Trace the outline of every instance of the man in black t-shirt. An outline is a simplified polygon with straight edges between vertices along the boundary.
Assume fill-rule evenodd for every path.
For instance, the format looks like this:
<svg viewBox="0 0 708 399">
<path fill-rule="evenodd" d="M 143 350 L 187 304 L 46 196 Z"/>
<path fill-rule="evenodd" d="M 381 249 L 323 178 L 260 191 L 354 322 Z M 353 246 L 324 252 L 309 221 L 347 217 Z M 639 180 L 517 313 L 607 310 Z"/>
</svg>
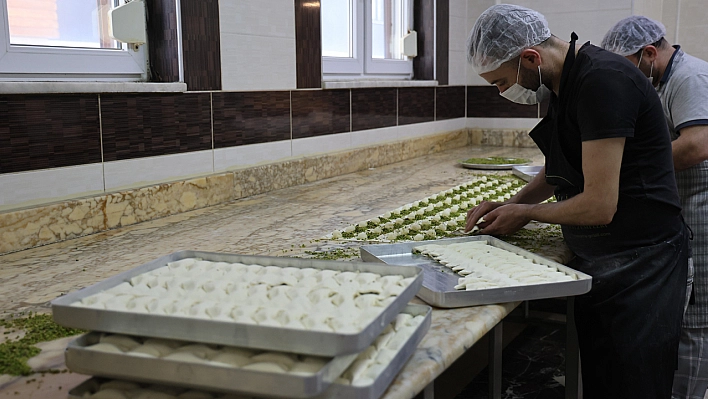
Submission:
<svg viewBox="0 0 708 399">
<path fill-rule="evenodd" d="M 530 134 L 546 157 L 544 170 L 513 198 L 503 203 L 483 202 L 468 213 L 467 230 L 471 229 L 483 215 L 485 222 L 480 225 L 486 234 L 511 234 L 533 220 L 561 225 L 566 242 L 576 255 L 570 266 L 594 276 L 592 291 L 576 299 L 575 313 L 581 353 L 584 398 L 670 398 L 685 293 L 689 250 L 688 235 L 680 215 L 680 205 L 673 170 L 670 140 L 659 99 L 649 81 L 628 60 L 588 44 L 576 46 L 577 37 L 573 32 L 570 43 L 551 35 L 544 17 L 535 11 L 514 5 L 504 4 L 491 7 L 479 17 L 468 38 L 468 57 L 480 76 L 499 88 L 501 96 L 518 103 L 534 104 L 545 99 L 550 99 L 549 113 Z M 557 203 L 539 204 L 554 194 Z"/>
</svg>

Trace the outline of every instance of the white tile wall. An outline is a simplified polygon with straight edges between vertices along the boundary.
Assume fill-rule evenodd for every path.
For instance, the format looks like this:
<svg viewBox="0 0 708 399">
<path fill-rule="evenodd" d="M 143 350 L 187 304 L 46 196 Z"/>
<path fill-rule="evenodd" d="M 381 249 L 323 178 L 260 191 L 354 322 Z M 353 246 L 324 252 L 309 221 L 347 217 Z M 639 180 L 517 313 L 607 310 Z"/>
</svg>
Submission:
<svg viewBox="0 0 708 399">
<path fill-rule="evenodd" d="M 582 44 L 588 41 L 599 46 L 606 32 L 618 21 L 631 15 L 631 8 L 620 9 L 588 11 L 580 13 L 571 12 L 567 13 L 545 13 L 547 19 L 552 33 L 557 36 L 562 40 L 569 41 L 571 32 L 575 31 L 579 37 L 578 44 Z"/>
<path fill-rule="evenodd" d="M 105 162 L 104 169 L 106 190 L 110 191 L 130 187 L 144 186 L 161 182 L 178 180 L 195 176 L 213 173 L 213 150 L 206 150 L 187 153 L 109 162 Z"/>
<path fill-rule="evenodd" d="M 683 50 L 694 56 L 708 61 L 708 49 L 705 45 L 706 38 L 708 37 L 708 3 L 704 0 L 682 0 L 679 16 L 679 26 L 678 39 L 677 43 L 681 45 Z"/>
<path fill-rule="evenodd" d="M 296 63 L 294 2 L 290 0 L 263 0 L 255 1 L 233 0 L 220 0 L 221 57 L 222 69 L 222 86 L 224 90 L 279 90 L 296 88 Z"/>
<path fill-rule="evenodd" d="M 466 51 L 466 41 L 469 31 L 467 28 L 467 18 L 463 16 L 459 16 L 451 15 L 449 21 L 450 25 L 449 28 L 449 39 L 450 51 Z"/>
<path fill-rule="evenodd" d="M 223 171 L 232 168 L 244 167 L 261 163 L 273 162 L 287 158 L 292 156 L 292 145 L 290 140 L 280 141 L 216 149 L 214 151 L 214 167 L 216 172 Z"/>
<path fill-rule="evenodd" d="M 252 90 L 284 90 L 296 88 L 296 67 L 295 38 L 268 37 L 226 33 L 222 32 L 221 37 L 222 86 L 224 90 L 239 91 Z"/>
<path fill-rule="evenodd" d="M 321 153 L 331 152 L 344 150 L 352 147 L 351 133 L 347 132 L 348 133 L 342 133 L 323 136 L 304 138 L 292 140 L 292 155 L 296 157 Z"/>
<path fill-rule="evenodd" d="M 456 119 L 419 123 L 408 125 L 398 126 L 399 130 L 398 139 L 401 140 L 418 137 L 439 133 L 457 130 L 466 128 L 466 118 L 458 118 Z"/>
<path fill-rule="evenodd" d="M 399 140 L 399 126 L 392 126 L 392 127 L 355 131 L 351 133 L 351 147 L 357 147 L 364 146 Z"/>
<path fill-rule="evenodd" d="M 35 202 L 44 202 L 61 199 L 101 193 L 103 189 L 103 172 L 101 163 L 77 166 L 15 173 L 0 174 L 0 211 L 4 207 L 20 204 L 29 205 Z"/>
<path fill-rule="evenodd" d="M 531 129 L 540 121 L 535 118 L 466 118 L 466 127 L 473 129 L 475 128 L 488 129 Z"/>
<path fill-rule="evenodd" d="M 454 51 L 450 50 L 449 53 L 449 85 L 467 85 L 467 66 L 468 62 L 466 56 L 466 51 Z"/>
<path fill-rule="evenodd" d="M 261 36 L 291 38 L 295 39 L 295 19 L 294 2 L 290 0 L 261 0 L 255 1 L 233 0 L 219 0 L 220 28 L 223 33 L 234 33 Z"/>
</svg>

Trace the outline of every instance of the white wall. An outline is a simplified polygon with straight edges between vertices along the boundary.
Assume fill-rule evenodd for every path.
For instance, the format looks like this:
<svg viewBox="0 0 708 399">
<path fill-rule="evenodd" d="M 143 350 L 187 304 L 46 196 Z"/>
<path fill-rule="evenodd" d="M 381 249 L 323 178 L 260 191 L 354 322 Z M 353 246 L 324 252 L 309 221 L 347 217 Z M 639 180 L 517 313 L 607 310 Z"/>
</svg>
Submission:
<svg viewBox="0 0 708 399">
<path fill-rule="evenodd" d="M 223 90 L 232 91 L 296 89 L 296 62 L 294 2 L 290 0 L 219 0 L 222 79 Z"/>
</svg>

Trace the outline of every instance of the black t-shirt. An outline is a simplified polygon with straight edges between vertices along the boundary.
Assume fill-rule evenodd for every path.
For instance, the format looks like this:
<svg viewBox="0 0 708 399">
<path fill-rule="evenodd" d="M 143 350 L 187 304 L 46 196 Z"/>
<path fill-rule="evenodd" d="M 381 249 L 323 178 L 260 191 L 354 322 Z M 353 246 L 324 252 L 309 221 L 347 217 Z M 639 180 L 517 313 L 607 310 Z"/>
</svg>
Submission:
<svg viewBox="0 0 708 399">
<path fill-rule="evenodd" d="M 562 226 L 566 240 L 575 253 L 589 257 L 654 244 L 674 234 L 681 226 L 678 216 L 681 210 L 674 174 L 670 138 L 659 97 L 648 79 L 625 58 L 586 43 L 574 57 L 569 50 L 562 73 L 559 97 L 552 95 L 548 114 L 530 134 L 546 157 L 546 177 L 548 183 L 556 186 L 556 195 L 561 200 L 581 193 L 584 183 L 582 172 L 582 141 L 621 137 L 626 138 L 620 173 L 618 209 L 612 222 L 602 226 Z"/>
</svg>

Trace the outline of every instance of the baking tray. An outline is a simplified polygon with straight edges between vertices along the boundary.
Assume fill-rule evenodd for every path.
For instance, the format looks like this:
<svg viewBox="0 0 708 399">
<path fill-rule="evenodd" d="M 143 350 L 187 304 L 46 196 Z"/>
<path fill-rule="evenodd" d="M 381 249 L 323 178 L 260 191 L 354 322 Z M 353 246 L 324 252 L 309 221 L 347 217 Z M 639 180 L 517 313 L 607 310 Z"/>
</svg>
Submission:
<svg viewBox="0 0 708 399">
<path fill-rule="evenodd" d="M 361 259 L 365 261 L 385 263 L 391 265 L 402 265 L 417 266 L 424 269 L 423 285 L 418 294 L 420 298 L 431 305 L 443 308 L 451 308 L 548 298 L 581 295 L 590 291 L 592 282 L 591 276 L 550 260 L 488 235 L 477 235 L 457 238 L 390 244 L 360 246 Z M 411 253 L 413 248 L 421 245 L 432 244 L 441 245 L 485 240 L 491 245 L 521 255 L 538 263 L 556 267 L 567 274 L 576 276 L 578 280 L 520 286 L 493 288 L 467 291 L 453 289 L 461 276 L 429 257 L 424 255 Z"/>
<path fill-rule="evenodd" d="M 415 316 L 424 314 L 425 318 L 394 357 L 389 364 L 374 381 L 371 385 L 365 386 L 356 386 L 334 383 L 321 395 L 316 399 L 376 399 L 381 397 L 398 374 L 403 368 L 415 351 L 430 327 L 431 323 L 431 307 L 420 305 L 410 305 L 403 311 Z"/>
<path fill-rule="evenodd" d="M 168 359 L 142 357 L 126 354 L 99 352 L 85 348 L 99 342 L 100 333 L 93 332 L 84 335 L 69 343 L 65 352 L 65 363 L 70 370 L 76 373 L 151 383 L 182 386 L 197 389 L 218 391 L 232 393 L 274 396 L 281 397 L 304 398 L 318 395 L 343 373 L 356 358 L 357 354 L 341 355 L 333 358 L 317 373 L 311 376 L 296 375 L 291 373 L 276 373 L 251 370 L 205 363 L 186 362 Z"/>
<path fill-rule="evenodd" d="M 424 315 L 424 320 L 417 328 L 387 366 L 371 385 L 358 387 L 336 383 L 332 383 L 325 392 L 315 398 L 320 399 L 375 399 L 381 397 L 393 380 L 413 354 L 431 326 L 431 308 L 423 305 L 409 305 L 402 311 L 415 316 Z M 69 399 L 84 399 L 85 395 L 96 391 L 101 383 L 110 380 L 106 378 L 94 377 L 77 386 L 69 392 Z M 184 386 L 184 380 L 171 377 L 171 380 L 178 380 L 174 383 L 165 384 L 175 386 L 175 385 Z M 270 379 L 270 385 L 281 385 L 280 373 L 277 380 Z M 287 393 L 286 397 L 301 397 L 298 392 L 293 391 Z M 212 386 L 204 391 L 212 391 L 217 390 L 217 386 Z M 267 395 L 275 395 L 271 389 Z M 286 389 L 272 388 L 284 392 Z M 347 356 L 355 358 L 357 354 Z M 150 369 L 150 373 L 155 371 Z"/>
<path fill-rule="evenodd" d="M 528 182 L 530 182 L 543 168 L 543 166 L 517 166 L 512 166 L 512 174 Z"/>
<path fill-rule="evenodd" d="M 238 255 L 187 250 L 170 254 L 81 290 L 56 299 L 51 302 L 54 321 L 63 326 L 81 329 L 224 345 L 330 357 L 363 351 L 375 339 L 416 294 L 422 285 L 423 269 L 394 265 L 379 265 L 361 262 L 347 262 L 281 257 Z M 405 278 L 415 277 L 412 283 L 401 292 L 365 329 L 358 333 L 340 333 L 302 330 L 233 322 L 164 315 L 134 313 L 70 306 L 73 302 L 129 281 L 133 277 L 185 258 L 200 258 L 207 261 L 252 264 L 269 266 L 326 269 L 344 271 L 370 272 L 385 275 L 401 275 Z"/>
<path fill-rule="evenodd" d="M 518 166 L 529 165 L 530 162 L 523 163 L 503 164 L 487 164 L 467 163 L 462 161 L 458 163 L 465 168 L 471 169 L 492 170 L 509 170 L 513 168 L 511 167 Z"/>
</svg>

